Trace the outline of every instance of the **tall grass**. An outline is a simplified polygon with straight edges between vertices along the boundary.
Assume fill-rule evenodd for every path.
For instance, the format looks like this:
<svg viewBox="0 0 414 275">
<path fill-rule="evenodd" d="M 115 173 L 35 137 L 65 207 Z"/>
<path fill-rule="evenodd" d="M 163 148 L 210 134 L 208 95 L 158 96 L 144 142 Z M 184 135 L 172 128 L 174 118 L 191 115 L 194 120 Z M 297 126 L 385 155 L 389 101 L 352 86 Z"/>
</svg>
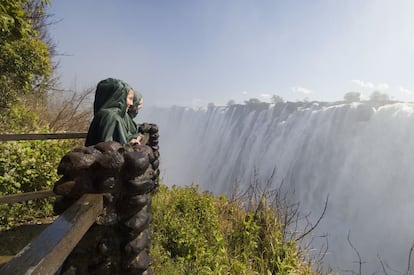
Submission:
<svg viewBox="0 0 414 275">
<path fill-rule="evenodd" d="M 291 216 L 290 210 L 275 209 L 273 202 L 267 198 L 273 192 L 257 193 L 257 185 L 252 184 L 250 189 L 246 193 L 228 198 L 224 196 L 215 196 L 208 192 L 201 192 L 197 186 L 177 187 L 168 188 L 162 185 L 153 200 L 152 244 L 151 253 L 154 260 L 154 274 L 320 274 L 315 267 L 319 263 L 310 258 L 307 250 L 301 249 L 292 237 L 297 235 L 293 234 L 289 235 L 286 222 Z M 285 203 L 279 199 L 280 204 Z"/>
</svg>

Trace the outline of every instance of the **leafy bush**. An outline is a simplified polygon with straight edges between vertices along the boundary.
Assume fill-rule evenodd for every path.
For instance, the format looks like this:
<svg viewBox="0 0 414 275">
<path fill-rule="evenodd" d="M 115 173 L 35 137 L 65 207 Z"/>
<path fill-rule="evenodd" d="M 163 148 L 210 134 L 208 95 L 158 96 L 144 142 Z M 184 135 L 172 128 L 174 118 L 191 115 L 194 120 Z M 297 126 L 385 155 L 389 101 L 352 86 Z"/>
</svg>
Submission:
<svg viewBox="0 0 414 275">
<path fill-rule="evenodd" d="M 173 187 L 169 189 L 162 185 L 159 191 L 154 197 L 152 210 L 154 218 L 152 225 L 153 230 L 151 254 L 154 259 L 154 268 L 155 274 L 315 274 L 308 263 L 303 262 L 301 252 L 296 247 L 295 241 L 284 241 L 281 224 L 276 218 L 273 210 L 268 205 L 263 205 L 255 211 L 244 211 L 240 201 L 229 201 L 225 196 L 215 197 L 208 192 L 200 193 L 197 186 L 181 187 Z"/>
<path fill-rule="evenodd" d="M 17 103 L 12 106 L 9 111 L 4 113 L 0 113 L 0 133 L 4 134 L 5 133 L 11 133 L 15 134 L 20 133 L 28 133 L 40 130 L 39 129 L 39 119 L 37 115 L 32 111 L 27 108 L 23 103 L 21 99 L 16 99 Z"/>
<path fill-rule="evenodd" d="M 49 190 L 53 188 L 53 185 L 58 178 L 56 171 L 61 158 L 69 151 L 79 143 L 79 140 L 45 140 L 43 141 L 38 140 L 34 141 L 20 141 L 4 142 L 0 143 L 0 195 L 13 194 L 43 190 Z M 52 214 L 52 210 L 51 199 L 44 199 L 6 205 L 0 205 L 0 226 L 5 228 L 17 223 L 23 222 L 34 218 L 48 216 Z"/>
</svg>

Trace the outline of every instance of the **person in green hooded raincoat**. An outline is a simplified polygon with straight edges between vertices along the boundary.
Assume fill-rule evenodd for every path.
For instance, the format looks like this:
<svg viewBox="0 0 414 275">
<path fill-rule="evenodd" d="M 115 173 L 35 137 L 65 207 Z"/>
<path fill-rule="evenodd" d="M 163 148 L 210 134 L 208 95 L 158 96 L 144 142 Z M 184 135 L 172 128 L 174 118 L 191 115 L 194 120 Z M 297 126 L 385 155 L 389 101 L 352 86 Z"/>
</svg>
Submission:
<svg viewBox="0 0 414 275">
<path fill-rule="evenodd" d="M 135 99 L 135 91 L 126 83 L 124 81 L 112 78 L 107 78 L 107 79 L 100 81 L 97 86 L 94 103 L 94 117 L 89 128 L 85 144 L 87 146 L 95 145 L 100 142 L 111 141 L 116 141 L 122 144 L 133 143 L 140 143 L 139 133 L 136 125 L 133 119 L 137 114 L 139 107 L 137 103 L 139 103 L 138 99 Z"/>
<path fill-rule="evenodd" d="M 128 132 L 130 133 L 132 139 L 136 139 L 139 144 L 142 139 L 143 139 L 143 135 L 141 135 L 138 131 L 138 126 L 134 120 L 134 119 L 138 114 L 139 110 L 142 108 L 143 104 L 143 99 L 141 93 L 131 88 L 134 92 L 134 98 L 132 106 L 130 106 L 127 112 L 128 116 L 126 116 L 126 120 Z"/>
</svg>

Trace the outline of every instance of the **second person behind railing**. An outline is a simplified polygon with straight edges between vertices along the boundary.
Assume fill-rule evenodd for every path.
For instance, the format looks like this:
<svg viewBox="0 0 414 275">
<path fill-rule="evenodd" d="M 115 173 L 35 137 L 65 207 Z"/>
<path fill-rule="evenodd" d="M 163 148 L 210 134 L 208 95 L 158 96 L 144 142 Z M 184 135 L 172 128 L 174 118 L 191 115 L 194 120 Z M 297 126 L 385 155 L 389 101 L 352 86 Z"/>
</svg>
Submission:
<svg viewBox="0 0 414 275">
<path fill-rule="evenodd" d="M 95 95 L 94 106 L 94 117 L 89 128 L 85 144 L 87 146 L 94 145 L 100 142 L 111 141 L 116 141 L 122 144 L 136 144 L 141 142 L 142 137 L 138 132 L 137 125 L 133 120 L 142 106 L 143 101 L 141 94 L 135 91 L 125 82 L 121 80 L 112 78 L 108 78 L 98 83 Z"/>
<path fill-rule="evenodd" d="M 139 110 L 142 108 L 143 104 L 143 99 L 141 93 L 133 89 L 127 84 L 125 85 L 128 85 L 129 89 L 134 91 L 134 96 L 133 103 L 127 110 L 127 114 L 126 119 L 128 132 L 130 133 L 130 137 L 133 142 L 131 143 L 141 143 L 143 137 L 138 131 L 138 126 L 134 120 L 134 119 L 138 114 Z"/>
</svg>

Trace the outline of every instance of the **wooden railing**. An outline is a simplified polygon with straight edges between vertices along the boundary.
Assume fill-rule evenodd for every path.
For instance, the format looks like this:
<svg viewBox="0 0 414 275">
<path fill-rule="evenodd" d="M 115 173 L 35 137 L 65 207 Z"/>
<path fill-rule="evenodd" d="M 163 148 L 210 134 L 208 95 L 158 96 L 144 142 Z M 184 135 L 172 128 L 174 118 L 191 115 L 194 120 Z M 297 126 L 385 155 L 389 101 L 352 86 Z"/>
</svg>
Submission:
<svg viewBox="0 0 414 275">
<path fill-rule="evenodd" d="M 67 210 L 56 220 L 44 230 L 41 234 L 25 247 L 13 258 L 0 269 L 0 274 L 4 275 L 13 274 L 36 274 L 40 275 L 47 274 L 55 274 L 66 258 L 71 252 L 96 219 L 102 213 L 103 207 L 103 201 L 102 194 L 85 194 Z"/>
<path fill-rule="evenodd" d="M 21 202 L 29 200 L 46 198 L 48 197 L 55 196 L 55 193 L 51 190 L 46 190 L 44 191 L 28 192 L 20 194 L 17 194 L 0 197 L 0 204 L 13 203 Z"/>
<path fill-rule="evenodd" d="M 62 214 L 38 236 L 34 240 L 28 244 L 14 257 L 0 268 L 0 275 L 19 274 L 54 274 L 62 264 L 65 259 L 71 252 L 96 219 L 103 212 L 103 201 L 102 194 L 85 194 L 81 198 Z M 87 133 L 60 133 L 58 134 L 18 134 L 0 135 L 0 141 L 35 140 L 60 139 L 70 139 L 85 138 Z M 45 191 L 31 192 L 0 197 L 0 204 L 21 202 L 29 200 L 45 198 L 56 195 L 50 189 Z"/>
<path fill-rule="evenodd" d="M 55 133 L 23 134 L 0 134 L 0 141 L 9 141 L 28 140 L 38 140 L 59 139 L 71 139 L 86 138 L 87 134 L 88 133 L 82 132 L 78 132 L 80 133 Z"/>
</svg>

